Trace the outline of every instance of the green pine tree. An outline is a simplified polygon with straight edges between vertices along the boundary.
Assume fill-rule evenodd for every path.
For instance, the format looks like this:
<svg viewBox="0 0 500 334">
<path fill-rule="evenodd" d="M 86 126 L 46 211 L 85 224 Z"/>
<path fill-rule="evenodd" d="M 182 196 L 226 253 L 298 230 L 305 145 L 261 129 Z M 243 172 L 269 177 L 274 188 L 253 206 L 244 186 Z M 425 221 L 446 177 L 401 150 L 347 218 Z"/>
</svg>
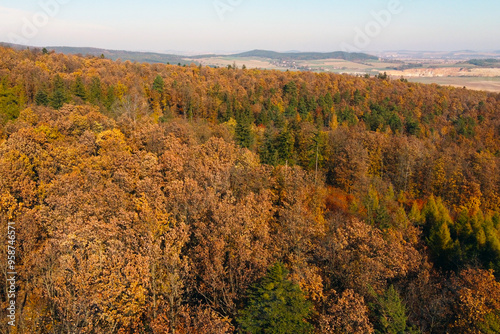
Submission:
<svg viewBox="0 0 500 334">
<path fill-rule="evenodd" d="M 458 242 L 454 243 L 449 229 L 454 226 L 448 210 L 444 205 L 441 199 L 431 196 L 422 211 L 422 215 L 424 218 L 424 234 L 433 259 L 437 265 L 445 269 L 456 269 L 452 260 L 455 257 L 460 255 L 455 250 L 460 248 Z"/>
<path fill-rule="evenodd" d="M 66 87 L 65 86 L 64 80 L 62 78 L 58 73 L 54 78 L 53 81 L 53 89 L 56 90 L 65 90 Z"/>
<path fill-rule="evenodd" d="M 282 263 L 277 263 L 270 268 L 264 278 L 250 289 L 248 302 L 246 307 L 240 313 L 237 319 L 244 333 L 261 334 L 293 334 L 310 333 L 313 331 L 313 326 L 306 321 L 311 312 L 311 303 L 306 300 L 299 286 L 288 280 L 287 281 L 288 272 Z"/>
<path fill-rule="evenodd" d="M 49 102 L 49 97 L 45 90 L 40 90 L 36 93 L 35 98 L 35 103 L 40 106 L 48 106 Z"/>
<path fill-rule="evenodd" d="M 414 332 L 407 324 L 406 308 L 394 286 L 391 285 L 383 294 L 379 295 L 374 291 L 372 291 L 372 295 L 376 298 L 376 302 L 371 304 L 370 306 L 375 317 L 374 326 L 375 324 L 375 333 L 380 334 L 384 333 L 391 334 L 400 334 L 409 333 Z"/>
<path fill-rule="evenodd" d="M 106 95 L 104 100 L 104 104 L 107 110 L 110 112 L 114 104 L 117 99 L 115 92 L 114 86 L 109 86 L 107 90 Z"/>
<path fill-rule="evenodd" d="M 63 80 L 59 74 L 58 74 L 54 77 L 53 84 L 53 90 L 52 94 L 50 98 L 50 106 L 55 109 L 60 109 L 68 100 L 66 92 L 66 88 L 65 84 Z"/>
<path fill-rule="evenodd" d="M 423 222 L 423 217 L 417 203 L 415 202 L 414 202 L 411 209 L 410 213 L 408 215 L 409 220 L 414 224 L 417 225 L 421 225 Z"/>
<path fill-rule="evenodd" d="M 81 77 L 82 76 L 77 76 L 75 80 L 75 82 L 73 86 L 73 91 L 75 96 L 85 101 L 87 97 L 87 95 L 84 83 Z"/>
<path fill-rule="evenodd" d="M 246 148 L 250 148 L 253 143 L 253 136 L 251 128 L 251 122 L 250 118 L 246 113 L 242 113 L 237 119 L 237 123 L 236 125 L 235 132 L 236 142 L 242 147 Z"/>
<path fill-rule="evenodd" d="M 155 90 L 161 94 L 162 92 L 163 94 L 164 86 L 164 81 L 162 77 L 163 76 L 157 75 L 155 79 L 154 80 L 152 89 Z"/>
<path fill-rule="evenodd" d="M 429 237 L 427 240 L 429 246 L 433 252 L 435 256 L 437 261 L 442 265 L 446 264 L 448 250 L 452 247 L 453 243 L 450 232 L 448 224 L 446 222 L 442 222 L 433 226 L 431 229 Z"/>
<path fill-rule="evenodd" d="M 286 124 L 278 136 L 277 141 L 277 148 L 279 155 L 280 159 L 280 163 L 284 164 L 288 161 L 289 164 L 291 164 L 290 160 L 291 160 L 293 152 L 294 144 L 294 138 L 292 133 Z"/>
<path fill-rule="evenodd" d="M 265 131 L 262 145 L 260 145 L 259 153 L 260 157 L 262 163 L 270 165 L 276 165 L 279 159 L 277 150 L 276 149 L 276 138 L 275 129 L 268 127 Z"/>
<path fill-rule="evenodd" d="M 53 94 L 51 98 L 51 106 L 55 109 L 60 109 L 64 104 L 67 100 L 65 95 L 64 92 L 58 89 Z"/>
<path fill-rule="evenodd" d="M 89 93 L 89 99 L 91 103 L 95 104 L 99 104 L 102 100 L 102 87 L 101 82 L 99 77 L 93 77 L 91 83 Z"/>
</svg>

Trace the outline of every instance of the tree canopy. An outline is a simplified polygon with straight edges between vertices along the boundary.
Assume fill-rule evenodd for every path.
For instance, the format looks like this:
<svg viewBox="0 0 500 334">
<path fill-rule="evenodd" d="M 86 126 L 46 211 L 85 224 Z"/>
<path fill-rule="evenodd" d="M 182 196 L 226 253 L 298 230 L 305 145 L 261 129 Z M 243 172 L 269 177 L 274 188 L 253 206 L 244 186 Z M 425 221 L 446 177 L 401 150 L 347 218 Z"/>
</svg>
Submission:
<svg viewBox="0 0 500 334">
<path fill-rule="evenodd" d="M 8 222 L 16 223 L 17 329 L 19 333 L 198 333 L 275 332 L 361 333 L 413 331 L 425 333 L 495 333 L 499 328 L 500 223 L 500 94 L 405 82 L 382 75 L 370 78 L 347 75 L 136 63 L 31 50 L 0 49 L 0 234 L 7 236 Z M 7 310 L 9 299 L 5 289 L 0 290 L 0 310 Z M 0 267 L 7 267 L 7 248 L 0 246 Z M 0 321 L 0 332 L 8 332 L 6 323 Z"/>
</svg>

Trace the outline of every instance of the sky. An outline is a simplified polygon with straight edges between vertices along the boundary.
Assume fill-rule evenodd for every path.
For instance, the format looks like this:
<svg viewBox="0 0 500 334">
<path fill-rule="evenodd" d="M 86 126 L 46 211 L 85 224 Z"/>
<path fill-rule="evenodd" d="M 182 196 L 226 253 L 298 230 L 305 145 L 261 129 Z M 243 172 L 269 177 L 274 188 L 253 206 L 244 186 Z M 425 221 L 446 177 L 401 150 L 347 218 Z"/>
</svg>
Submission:
<svg viewBox="0 0 500 334">
<path fill-rule="evenodd" d="M 500 50 L 500 0 L 466 0 L 295 0 L 141 0 L 0 0 L 0 41 L 35 46 L 74 46 L 139 51 L 173 52 L 191 54 L 212 52 L 217 53 L 228 53 L 258 49 L 281 51 L 362 51 L 413 50 L 417 51 Z"/>
</svg>

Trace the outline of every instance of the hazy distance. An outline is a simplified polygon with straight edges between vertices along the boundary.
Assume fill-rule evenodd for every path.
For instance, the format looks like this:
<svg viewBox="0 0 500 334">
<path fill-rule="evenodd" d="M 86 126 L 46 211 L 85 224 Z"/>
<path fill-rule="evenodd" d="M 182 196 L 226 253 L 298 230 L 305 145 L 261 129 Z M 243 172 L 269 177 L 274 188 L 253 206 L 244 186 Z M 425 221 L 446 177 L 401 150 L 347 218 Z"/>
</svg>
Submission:
<svg viewBox="0 0 500 334">
<path fill-rule="evenodd" d="M 211 52 L 218 53 L 227 53 L 257 49 L 284 51 L 294 50 L 327 52 L 344 49 L 348 51 L 413 50 L 500 50 L 500 22 L 497 15 L 500 11 L 500 1 L 481 1 L 379 0 L 335 1 L 313 0 L 276 0 L 271 2 L 262 0 L 223 0 L 129 1 L 64 0 L 10 1 L 0 0 L 0 41 L 39 46 L 88 46 L 101 48 L 190 54 Z"/>
</svg>

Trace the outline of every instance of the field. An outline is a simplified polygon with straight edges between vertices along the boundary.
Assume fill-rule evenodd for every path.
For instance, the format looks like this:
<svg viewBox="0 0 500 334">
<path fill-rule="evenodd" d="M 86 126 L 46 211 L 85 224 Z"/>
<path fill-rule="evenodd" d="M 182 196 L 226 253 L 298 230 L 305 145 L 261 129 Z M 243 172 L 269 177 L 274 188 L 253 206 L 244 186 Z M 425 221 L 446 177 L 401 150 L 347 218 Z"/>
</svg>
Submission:
<svg viewBox="0 0 500 334">
<path fill-rule="evenodd" d="M 427 84 L 435 83 L 435 84 L 452 86 L 457 87 L 465 87 L 469 89 L 477 90 L 481 90 L 493 92 L 500 92 L 500 77 L 437 77 L 421 77 L 419 78 L 406 78 L 412 82 L 417 82 Z"/>
<path fill-rule="evenodd" d="M 372 76 L 385 72 L 392 78 L 405 78 L 412 82 L 417 82 L 429 84 L 433 83 L 441 85 L 447 85 L 457 87 L 464 87 L 475 90 L 483 90 L 493 92 L 500 92 L 500 68 L 487 68 L 465 63 L 463 59 L 424 59 L 384 60 L 351 61 L 340 59 L 302 60 L 280 60 L 256 57 L 240 57 L 230 55 L 226 56 L 210 57 L 197 59 L 202 65 L 224 67 L 235 64 L 238 68 L 242 67 L 279 70 L 294 70 L 333 73 L 345 73 L 355 75 L 363 75 L 368 74 Z"/>
<path fill-rule="evenodd" d="M 272 65 L 270 62 L 264 59 L 256 58 L 238 58 L 229 56 L 227 57 L 220 56 L 222 57 L 201 58 L 197 60 L 203 65 L 209 66 L 226 67 L 229 65 L 233 65 L 235 64 L 238 68 L 242 68 L 244 64 L 248 68 L 276 69 L 281 69 L 280 67 Z"/>
<path fill-rule="evenodd" d="M 280 60 L 256 57 L 237 57 L 229 55 L 229 56 L 208 57 L 197 59 L 202 65 L 223 67 L 235 64 L 240 68 L 244 65 L 248 68 L 273 69 L 282 70 L 308 70 L 316 72 L 329 72 L 336 73 L 363 74 L 368 73 L 373 74 L 377 74 L 382 71 L 394 68 L 401 65 L 401 63 L 392 62 L 374 61 L 357 62 L 340 59 L 302 60 Z"/>
</svg>

